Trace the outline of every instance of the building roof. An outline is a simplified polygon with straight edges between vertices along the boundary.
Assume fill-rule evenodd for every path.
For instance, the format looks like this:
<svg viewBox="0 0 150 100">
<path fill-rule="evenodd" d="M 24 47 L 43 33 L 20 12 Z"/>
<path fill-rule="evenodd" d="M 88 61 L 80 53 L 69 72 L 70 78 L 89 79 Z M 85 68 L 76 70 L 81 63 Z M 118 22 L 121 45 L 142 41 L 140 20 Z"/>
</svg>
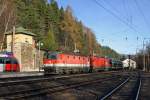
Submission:
<svg viewBox="0 0 150 100">
<path fill-rule="evenodd" d="M 122 61 L 123 62 L 128 62 L 129 60 L 130 59 L 124 59 L 126 60 Z M 135 63 L 137 63 L 133 60 L 131 58 L 130 61 Z"/>
<path fill-rule="evenodd" d="M 15 34 L 20 34 L 20 33 L 28 35 L 35 36 L 35 34 L 29 31 L 29 30 L 22 27 L 19 27 L 15 29 Z M 12 34 L 13 30 L 11 30 L 7 32 L 4 34 L 7 35 Z"/>
</svg>

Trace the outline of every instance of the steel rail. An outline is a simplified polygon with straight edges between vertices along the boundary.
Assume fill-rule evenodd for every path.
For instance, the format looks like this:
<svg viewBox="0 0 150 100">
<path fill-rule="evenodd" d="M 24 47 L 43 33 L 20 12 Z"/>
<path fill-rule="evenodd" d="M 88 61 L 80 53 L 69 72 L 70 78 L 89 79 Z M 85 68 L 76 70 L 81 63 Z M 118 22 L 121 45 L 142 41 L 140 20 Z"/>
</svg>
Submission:
<svg viewBox="0 0 150 100">
<path fill-rule="evenodd" d="M 1 81 L 0 82 L 0 87 L 4 87 L 5 86 L 18 84 L 27 83 L 41 81 L 50 80 L 54 80 L 66 78 L 66 79 L 69 78 L 83 77 L 86 77 L 90 75 L 95 76 L 93 75 L 102 74 L 100 73 L 95 73 L 91 74 L 87 73 L 89 74 L 83 74 L 69 75 L 59 76 L 47 77 L 43 77 L 39 78 L 41 77 L 34 78 L 30 78 L 18 80 L 19 79 L 15 80 Z M 106 73 L 101 73 L 103 74 L 107 73 L 108 75 L 108 72 L 104 72 Z"/>
<path fill-rule="evenodd" d="M 94 83 L 101 82 L 105 80 L 106 82 L 106 80 L 115 79 L 113 78 L 109 78 L 105 79 L 101 79 L 97 80 L 90 81 L 92 80 L 89 81 L 79 82 L 71 84 L 57 86 L 55 87 L 51 87 L 51 86 L 35 89 L 31 89 L 27 90 L 17 91 L 13 93 L 8 93 L 9 97 L 8 97 L 5 98 L 7 99 L 17 99 L 26 98 L 39 95 L 46 94 L 49 92 L 50 93 L 58 92 L 63 91 L 69 89 L 78 87 L 91 84 Z M 4 95 L 4 97 L 4 99 L 6 95 L 7 96 L 7 93 L 2 95 Z M 23 93 L 28 93 L 26 95 Z M 36 93 L 33 93 L 34 92 Z M 14 94 L 15 93 L 17 94 Z"/>
<path fill-rule="evenodd" d="M 66 78 L 70 78 L 83 76 L 87 76 L 90 74 L 81 74 L 83 75 L 80 74 L 78 75 L 67 75 L 61 76 L 47 77 L 36 78 L 32 78 L 17 80 L 12 80 L 0 82 L 0 87 L 5 85 L 9 85 L 21 83 L 34 82 L 44 80 L 53 80 Z"/>
<path fill-rule="evenodd" d="M 128 78 L 118 86 L 116 87 L 111 91 L 107 94 L 101 98 L 100 99 L 100 100 L 104 100 L 109 97 L 115 92 L 119 89 L 126 83 L 129 81 L 130 77 Z"/>
<path fill-rule="evenodd" d="M 140 92 L 141 86 L 141 77 L 139 80 L 139 84 L 138 89 L 135 100 L 138 100 Z"/>
</svg>

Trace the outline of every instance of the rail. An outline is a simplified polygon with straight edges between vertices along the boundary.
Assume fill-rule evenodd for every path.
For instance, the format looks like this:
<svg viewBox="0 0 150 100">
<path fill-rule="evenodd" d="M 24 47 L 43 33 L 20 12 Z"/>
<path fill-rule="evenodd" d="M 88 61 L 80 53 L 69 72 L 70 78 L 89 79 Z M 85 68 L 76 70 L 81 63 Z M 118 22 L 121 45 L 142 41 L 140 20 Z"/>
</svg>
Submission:
<svg viewBox="0 0 150 100">
<path fill-rule="evenodd" d="M 132 90 L 133 100 L 138 100 L 140 92 L 142 81 L 141 83 L 141 78 L 139 73 L 137 80 L 136 78 L 136 82 L 134 83 L 134 87 L 132 87 L 132 89 L 133 91 Z M 98 99 L 101 100 L 105 100 L 109 98 L 110 97 L 124 86 L 125 86 L 126 82 L 127 84 L 131 78 L 130 76 L 129 78 L 128 78 L 116 87 L 109 92 L 105 95 Z"/>
<path fill-rule="evenodd" d="M 135 99 L 136 100 L 138 100 L 140 92 L 141 86 L 142 81 L 141 83 L 141 76 L 139 79 L 139 83 L 137 93 Z"/>
<path fill-rule="evenodd" d="M 117 77 L 109 77 L 111 78 L 107 78 L 96 80 L 95 80 L 91 81 L 93 80 L 81 82 L 77 82 L 69 84 L 64 84 L 53 87 L 52 86 L 42 87 L 31 89 L 16 91 L 12 93 L 13 92 L 9 93 L 5 93 L 0 95 L 1 98 L 12 99 L 17 100 L 15 99 L 20 99 L 25 98 L 37 96 L 49 93 L 51 93 L 63 91 L 68 89 L 75 88 L 82 86 L 88 85 L 93 83 L 102 82 L 108 80 L 110 80 L 115 78 Z M 8 96 L 10 97 L 7 97 Z"/>
<path fill-rule="evenodd" d="M 126 83 L 128 82 L 130 78 L 128 78 L 118 86 L 111 91 L 103 97 L 99 100 L 104 100 L 110 96 L 119 89 Z"/>
</svg>

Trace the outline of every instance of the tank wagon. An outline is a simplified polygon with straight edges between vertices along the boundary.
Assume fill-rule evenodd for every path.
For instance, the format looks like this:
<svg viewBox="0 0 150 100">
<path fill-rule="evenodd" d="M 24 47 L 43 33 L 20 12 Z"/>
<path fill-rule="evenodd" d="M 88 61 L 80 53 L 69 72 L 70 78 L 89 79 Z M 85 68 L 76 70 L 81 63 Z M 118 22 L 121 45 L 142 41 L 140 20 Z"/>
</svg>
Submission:
<svg viewBox="0 0 150 100">
<path fill-rule="evenodd" d="M 81 73 L 96 72 L 104 70 L 108 70 L 112 69 L 112 60 L 109 58 L 94 56 L 84 56 L 72 54 L 63 53 L 53 52 L 48 52 L 44 54 L 44 58 L 43 60 L 44 66 L 43 64 L 44 73 L 47 74 L 52 73 L 63 74 L 68 73 L 66 74 L 71 73 Z M 115 65 L 116 67 L 116 64 Z"/>
</svg>

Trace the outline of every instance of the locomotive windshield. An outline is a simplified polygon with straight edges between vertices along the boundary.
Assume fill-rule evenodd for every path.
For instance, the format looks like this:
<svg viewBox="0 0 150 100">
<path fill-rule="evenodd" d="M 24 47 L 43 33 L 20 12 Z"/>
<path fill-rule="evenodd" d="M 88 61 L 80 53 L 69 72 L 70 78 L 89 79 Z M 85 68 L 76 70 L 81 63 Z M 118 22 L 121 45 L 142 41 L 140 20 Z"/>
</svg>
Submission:
<svg viewBox="0 0 150 100">
<path fill-rule="evenodd" d="M 48 57 L 48 59 L 57 59 L 57 58 L 56 54 L 49 54 Z"/>
<path fill-rule="evenodd" d="M 18 64 L 18 62 L 15 58 L 7 57 L 0 57 L 0 64 Z"/>
<path fill-rule="evenodd" d="M 10 58 L 6 58 L 5 61 L 6 64 L 11 64 L 11 59 Z"/>
<path fill-rule="evenodd" d="M 44 56 L 44 58 L 49 59 L 57 59 L 57 54 L 55 53 L 45 53 Z"/>
</svg>

